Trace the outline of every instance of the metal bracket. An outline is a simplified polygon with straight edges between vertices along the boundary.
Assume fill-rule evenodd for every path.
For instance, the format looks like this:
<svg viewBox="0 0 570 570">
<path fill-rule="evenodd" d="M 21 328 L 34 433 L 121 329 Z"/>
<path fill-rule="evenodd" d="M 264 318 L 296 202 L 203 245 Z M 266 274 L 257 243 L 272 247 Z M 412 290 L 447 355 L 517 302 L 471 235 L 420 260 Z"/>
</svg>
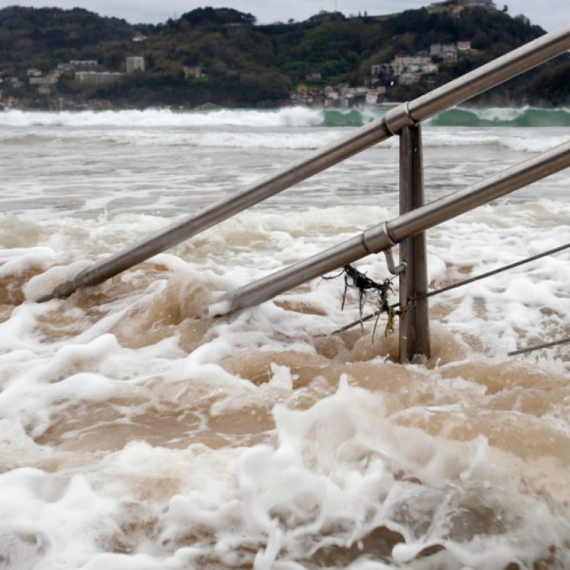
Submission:
<svg viewBox="0 0 570 570">
<path fill-rule="evenodd" d="M 407 269 L 407 263 L 403 262 L 397 266 L 395 266 L 394 258 L 393 257 L 391 248 L 384 250 L 384 254 L 386 259 L 387 267 L 391 274 L 395 275 L 399 275 Z"/>
</svg>

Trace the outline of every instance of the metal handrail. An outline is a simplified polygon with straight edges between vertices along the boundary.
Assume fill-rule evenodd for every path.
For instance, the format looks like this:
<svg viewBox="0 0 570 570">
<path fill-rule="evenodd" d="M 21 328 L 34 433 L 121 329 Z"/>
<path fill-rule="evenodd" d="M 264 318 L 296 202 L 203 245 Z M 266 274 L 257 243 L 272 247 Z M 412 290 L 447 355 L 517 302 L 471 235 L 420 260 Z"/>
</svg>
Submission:
<svg viewBox="0 0 570 570">
<path fill-rule="evenodd" d="M 219 316 L 243 308 L 259 304 L 306 282 L 371 254 L 384 251 L 394 246 L 399 242 L 482 205 L 566 168 L 570 167 L 570 141 L 466 188 L 436 200 L 387 222 L 379 224 L 344 242 L 294 264 L 245 286 L 220 295 L 214 299 L 206 311 L 207 316 Z"/>
<path fill-rule="evenodd" d="M 40 302 L 68 296 L 78 288 L 96 285 L 117 274 L 200 233 L 218 223 L 400 132 L 403 128 L 415 125 L 438 113 L 465 101 L 570 49 L 570 24 L 557 31 L 545 35 L 421 97 L 393 108 L 382 117 L 331 143 L 271 175 L 265 177 L 219 201 L 195 215 L 191 215 L 170 225 L 140 242 L 88 267 L 71 280 L 59 285 L 49 294 L 39 299 Z"/>
</svg>

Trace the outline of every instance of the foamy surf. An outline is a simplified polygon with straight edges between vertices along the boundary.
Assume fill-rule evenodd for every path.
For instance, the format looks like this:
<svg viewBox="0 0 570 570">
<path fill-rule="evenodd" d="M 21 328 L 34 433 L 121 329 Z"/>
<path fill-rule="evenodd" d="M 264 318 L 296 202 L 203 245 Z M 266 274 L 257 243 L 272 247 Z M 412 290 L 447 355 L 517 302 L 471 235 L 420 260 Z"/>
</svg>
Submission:
<svg viewBox="0 0 570 570">
<path fill-rule="evenodd" d="M 570 336 L 567 250 L 431 299 L 432 358 L 423 365 L 397 365 L 397 334 L 385 337 L 382 319 L 372 344 L 372 323 L 332 334 L 359 317 L 357 297 L 351 292 L 342 311 L 343 279 L 316 280 L 254 308 L 214 320 L 203 313 L 216 296 L 318 252 L 397 214 L 397 152 L 394 143 L 377 147 L 255 208 L 69 299 L 37 304 L 33 300 L 59 281 L 280 166 L 303 155 L 299 149 L 212 146 L 170 145 L 171 127 L 137 127 L 146 143 L 116 145 L 114 127 L 99 126 L 87 146 L 61 144 L 83 138 L 82 127 L 33 125 L 29 117 L 27 144 L 36 159 L 22 162 L 21 141 L 5 139 L 0 154 L 4 174 L 0 240 L 0 563 L 10 569 L 216 569 L 246 567 L 262 570 L 427 568 L 459 569 L 564 568 L 570 563 L 570 487 L 569 360 L 566 346 L 511 359 L 506 354 L 513 349 Z M 506 200 L 476 210 L 427 232 L 430 289 L 439 288 L 570 242 L 568 173 L 560 173 Z M 446 142 L 469 139 L 455 128 L 427 126 L 423 135 L 440 143 L 426 145 L 425 176 L 427 199 L 453 191 L 526 157 L 530 148 L 515 148 L 517 139 L 540 147 L 563 135 L 555 129 L 474 129 L 471 144 L 455 145 Z M 305 136 L 336 131 L 336 127 L 234 127 L 223 127 L 237 136 Z M 377 282 L 389 277 L 383 256 L 369 256 L 356 266 Z M 46 127 L 59 142 L 44 137 Z"/>
</svg>

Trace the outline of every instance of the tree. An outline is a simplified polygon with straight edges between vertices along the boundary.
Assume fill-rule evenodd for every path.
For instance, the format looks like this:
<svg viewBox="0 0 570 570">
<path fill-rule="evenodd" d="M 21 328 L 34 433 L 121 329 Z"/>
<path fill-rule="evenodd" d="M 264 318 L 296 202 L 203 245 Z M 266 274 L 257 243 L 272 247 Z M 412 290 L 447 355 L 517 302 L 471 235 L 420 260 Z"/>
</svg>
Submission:
<svg viewBox="0 0 570 570">
<path fill-rule="evenodd" d="M 208 7 L 204 8 L 199 8 L 186 13 L 181 16 L 180 20 L 189 22 L 193 25 L 209 25 L 246 24 L 252 25 L 256 23 L 256 18 L 251 13 L 245 13 L 229 8 L 217 8 Z"/>
</svg>

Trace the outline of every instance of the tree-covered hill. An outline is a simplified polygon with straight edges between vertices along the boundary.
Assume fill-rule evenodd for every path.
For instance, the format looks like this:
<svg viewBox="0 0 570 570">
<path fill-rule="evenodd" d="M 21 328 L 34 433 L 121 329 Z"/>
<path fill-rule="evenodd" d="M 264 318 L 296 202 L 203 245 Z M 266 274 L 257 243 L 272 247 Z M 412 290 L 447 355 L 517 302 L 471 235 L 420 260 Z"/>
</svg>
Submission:
<svg viewBox="0 0 570 570">
<path fill-rule="evenodd" d="M 0 69 L 3 75 L 11 73 L 17 74 L 30 67 L 36 67 L 46 72 L 58 63 L 67 61 L 74 56 L 106 42 L 131 40 L 135 31 L 133 27 L 123 20 L 112 18 L 101 18 L 96 14 L 80 8 L 65 10 L 54 8 L 37 9 L 14 6 L 0 10 Z"/>
<path fill-rule="evenodd" d="M 373 78 L 376 88 L 386 89 L 383 98 L 396 100 L 414 97 L 467 72 L 543 34 L 543 30 L 521 16 L 513 18 L 504 11 L 475 8 L 465 9 L 458 13 L 430 13 L 427 9 L 411 10 L 388 17 L 363 16 L 348 19 L 339 13 L 321 13 L 305 22 L 258 26 L 253 15 L 230 9 L 199 8 L 159 25 L 133 25 L 115 18 L 104 18 L 83 9 L 64 10 L 11 7 L 0 10 L 0 71 L 3 98 L 49 106 L 55 99 L 76 101 L 105 100 L 116 106 L 143 106 L 173 105 L 191 108 L 208 102 L 225 106 L 269 106 L 287 103 L 301 82 L 316 92 L 328 85 L 347 84 L 351 86 L 371 84 L 371 66 L 391 63 L 397 55 L 429 53 L 431 45 L 470 42 L 471 50 L 452 61 L 438 62 L 437 72 L 423 76 L 409 85 L 380 74 Z M 485 95 L 480 101 L 493 103 L 570 104 L 570 87 L 567 82 L 568 58 L 564 56 Z M 30 68 L 47 75 L 71 60 L 97 60 L 99 71 L 126 72 L 125 63 L 128 56 L 144 56 L 145 71 L 124 75 L 119 82 L 104 85 L 77 83 L 74 70 L 68 69 L 54 76 L 53 86 L 40 92 L 28 79 Z"/>
</svg>

